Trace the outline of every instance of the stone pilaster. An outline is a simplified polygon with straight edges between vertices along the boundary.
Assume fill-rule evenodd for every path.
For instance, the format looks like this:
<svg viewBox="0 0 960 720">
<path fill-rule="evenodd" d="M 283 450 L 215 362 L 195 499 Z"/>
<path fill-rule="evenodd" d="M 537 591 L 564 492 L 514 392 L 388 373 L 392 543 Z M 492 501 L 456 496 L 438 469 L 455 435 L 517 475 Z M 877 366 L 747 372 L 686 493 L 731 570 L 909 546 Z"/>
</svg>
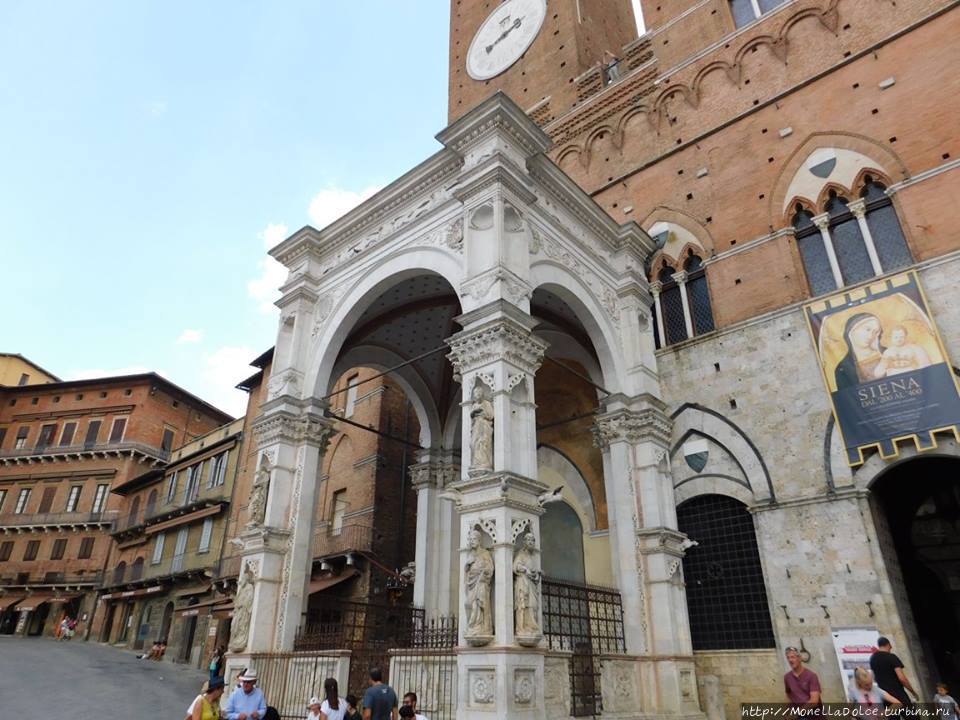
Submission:
<svg viewBox="0 0 960 720">
<path fill-rule="evenodd" d="M 459 526 L 456 510 L 453 503 L 441 497 L 442 490 L 459 479 L 460 471 L 459 465 L 449 462 L 435 460 L 410 466 L 409 471 L 412 484 L 418 495 L 415 563 L 414 604 L 424 608 L 428 619 L 439 616 L 447 616 L 455 613 L 457 604 L 455 580 L 458 564 L 457 540 L 459 536 Z"/>
<path fill-rule="evenodd" d="M 291 649 L 306 606 L 306 591 L 311 564 L 314 509 L 321 461 L 334 428 L 331 420 L 323 416 L 322 408 L 301 403 L 271 401 L 264 406 L 262 415 L 253 426 L 259 450 L 258 472 L 269 473 L 269 490 L 262 522 L 252 519 L 241 534 L 244 547 L 241 575 L 248 569 L 255 580 L 250 612 L 250 629 L 245 651 L 250 652 Z M 234 652 L 243 652 L 236 646 Z"/>
</svg>

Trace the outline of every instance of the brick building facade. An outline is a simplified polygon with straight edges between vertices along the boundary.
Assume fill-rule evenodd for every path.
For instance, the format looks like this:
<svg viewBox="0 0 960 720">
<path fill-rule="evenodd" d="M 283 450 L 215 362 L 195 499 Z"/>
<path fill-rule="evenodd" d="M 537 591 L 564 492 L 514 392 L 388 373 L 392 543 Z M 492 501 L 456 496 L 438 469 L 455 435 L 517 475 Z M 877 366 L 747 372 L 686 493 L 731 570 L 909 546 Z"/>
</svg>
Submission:
<svg viewBox="0 0 960 720">
<path fill-rule="evenodd" d="M 0 388 L 0 587 L 3 633 L 52 634 L 64 612 L 80 620 L 79 633 L 89 634 L 96 601 L 95 589 L 103 582 L 111 547 L 110 533 L 122 503 L 110 490 L 166 462 L 173 448 L 206 433 L 230 417 L 153 373 L 129 376 Z"/>
<path fill-rule="evenodd" d="M 927 688 L 935 678 L 960 679 L 952 659 L 960 648 L 959 537 L 937 525 L 954 511 L 959 450 L 953 432 L 940 435 L 932 452 L 921 453 L 908 437 L 891 457 L 868 451 L 864 463 L 848 466 L 802 306 L 836 292 L 872 293 L 902 270 L 917 271 L 948 356 L 960 356 L 960 316 L 955 279 L 960 248 L 955 192 L 960 176 L 956 64 L 960 11 L 953 1 L 915 0 L 894 3 L 851 0 L 642 0 L 647 33 L 633 37 L 628 2 L 551 2 L 537 38 L 499 76 L 474 80 L 466 65 L 466 48 L 496 4 L 461 0 L 452 3 L 449 118 L 457 118 L 497 90 L 508 92 L 553 139 L 550 156 L 618 222 L 634 220 L 658 243 L 645 268 L 652 292 L 651 316 L 662 394 L 673 424 L 670 457 L 679 528 L 701 544 L 683 559 L 694 652 L 699 678 L 718 678 L 728 718 L 743 700 L 781 700 L 782 649 L 800 646 L 823 681 L 825 700 L 842 700 L 845 684 L 834 654 L 832 634 L 852 626 L 891 635 L 916 685 Z M 740 563 L 729 561 L 737 546 L 751 558 Z M 585 475 L 588 459 L 573 460 Z"/>
</svg>

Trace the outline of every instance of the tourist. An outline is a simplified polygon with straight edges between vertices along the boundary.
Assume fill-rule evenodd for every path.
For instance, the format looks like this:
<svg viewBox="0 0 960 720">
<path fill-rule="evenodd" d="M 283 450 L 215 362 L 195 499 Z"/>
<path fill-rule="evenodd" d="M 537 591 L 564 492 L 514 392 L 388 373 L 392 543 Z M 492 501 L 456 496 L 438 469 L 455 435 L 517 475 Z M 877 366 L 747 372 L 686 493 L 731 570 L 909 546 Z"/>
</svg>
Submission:
<svg viewBox="0 0 960 720">
<path fill-rule="evenodd" d="M 904 671 L 904 665 L 897 655 L 892 652 L 892 647 L 888 638 L 882 636 L 877 639 L 877 651 L 870 656 L 870 666 L 877 684 L 890 695 L 894 696 L 903 706 L 912 704 L 907 691 L 915 697 L 918 697 Z"/>
<path fill-rule="evenodd" d="M 793 647 L 787 647 L 785 653 L 790 669 L 784 676 L 785 691 L 788 703 L 795 706 L 806 706 L 815 707 L 821 705 L 821 689 L 818 677 L 814 672 L 804 667 L 803 661 L 797 648 Z"/>
<path fill-rule="evenodd" d="M 936 693 L 933 698 L 933 702 L 936 706 L 938 711 L 938 717 L 944 720 L 957 720 L 958 716 L 958 705 L 955 699 L 949 695 L 949 687 L 943 682 L 936 684 Z"/>
<path fill-rule="evenodd" d="M 210 681 L 217 677 L 222 677 L 222 672 L 224 660 L 224 654 L 225 650 L 223 646 L 217 646 L 215 649 L 209 665 Z"/>
<path fill-rule="evenodd" d="M 363 720 L 398 720 L 398 703 L 396 693 L 390 686 L 383 683 L 382 678 L 382 673 L 379 668 L 374 668 L 369 671 L 370 685 L 363 698 Z"/>
<path fill-rule="evenodd" d="M 358 705 L 358 701 L 355 695 L 349 694 L 345 697 L 347 708 L 344 716 L 344 720 L 362 720 L 361 714 Z"/>
<path fill-rule="evenodd" d="M 199 693 L 191 703 L 186 712 L 185 716 L 186 720 L 191 720 L 196 705 L 206 693 L 209 687 L 210 679 L 203 682 Z"/>
<path fill-rule="evenodd" d="M 850 688 L 853 702 L 859 704 L 862 716 L 878 717 L 883 714 L 884 705 L 895 705 L 900 704 L 898 700 L 875 684 L 872 672 L 864 667 L 855 667 L 853 681 Z"/>
<path fill-rule="evenodd" d="M 246 668 L 242 668 L 244 669 L 239 670 L 235 681 L 235 688 L 241 688 L 242 686 L 241 678 L 246 674 Z"/>
<path fill-rule="evenodd" d="M 325 698 L 320 706 L 322 720 L 343 720 L 346 713 L 346 700 L 339 698 L 338 685 L 336 679 L 332 678 L 327 678 L 324 683 L 324 692 Z"/>
<path fill-rule="evenodd" d="M 312 696 L 308 703 L 308 713 L 305 720 L 322 720 L 321 709 L 322 703 L 318 697 Z"/>
<path fill-rule="evenodd" d="M 60 623 L 59 628 L 58 641 L 61 641 L 69 639 L 68 632 L 69 634 L 69 619 L 66 615 Z"/>
<path fill-rule="evenodd" d="M 402 703 L 403 707 L 409 707 L 414 713 L 410 716 L 417 720 L 428 720 L 425 716 L 416 712 L 418 698 L 415 692 L 409 691 L 403 697 L 403 701 Z"/>
<path fill-rule="evenodd" d="M 256 670 L 249 668 L 239 677 L 240 687 L 233 690 L 229 698 L 226 711 L 228 720 L 260 720 L 265 717 L 267 710 L 266 700 L 261 689 L 256 687 L 257 677 Z"/>
<path fill-rule="evenodd" d="M 192 707 L 192 711 L 191 720 L 220 720 L 220 710 L 219 701 L 224 691 L 225 685 L 223 677 L 215 677 L 210 680 L 206 690 L 194 703 Z"/>
</svg>

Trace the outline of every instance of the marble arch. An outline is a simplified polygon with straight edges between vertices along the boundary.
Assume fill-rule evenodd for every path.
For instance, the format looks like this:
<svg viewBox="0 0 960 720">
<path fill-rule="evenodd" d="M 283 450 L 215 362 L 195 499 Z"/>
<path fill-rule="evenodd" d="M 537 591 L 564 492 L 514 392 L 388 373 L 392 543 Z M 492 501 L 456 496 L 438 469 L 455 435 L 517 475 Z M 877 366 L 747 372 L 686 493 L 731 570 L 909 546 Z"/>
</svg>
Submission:
<svg viewBox="0 0 960 720">
<path fill-rule="evenodd" d="M 444 148 L 325 229 L 302 228 L 270 252 L 289 270 L 279 303 L 281 318 L 267 398 L 253 427 L 258 453 L 270 457 L 269 498 L 264 519 L 241 533 L 243 563 L 255 573 L 246 646 L 229 663 L 246 663 L 254 652 L 291 650 L 307 602 L 317 491 L 324 455 L 339 422 L 324 400 L 334 372 L 356 364 L 383 366 L 447 345 L 430 368 L 412 367 L 396 376 L 418 408 L 425 446 L 409 473 L 417 495 L 415 602 L 430 615 L 456 613 L 459 617 L 457 718 L 531 720 L 545 717 L 544 682 L 547 648 L 526 617 L 522 634 L 514 631 L 514 544 L 524 532 L 539 542 L 539 520 L 552 490 L 539 477 L 535 391 L 536 375 L 553 340 L 555 354 L 573 357 L 607 388 L 580 441 L 596 444 L 595 488 L 603 487 L 609 531 L 602 544 L 623 605 L 623 656 L 603 661 L 625 676 L 648 678 L 650 701 L 666 716 L 687 717 L 699 711 L 683 584 L 670 581 L 684 552 L 684 536 L 678 531 L 668 464 L 671 420 L 662 402 L 649 311 L 651 299 L 643 269 L 655 245 L 636 222 L 617 223 L 546 156 L 551 139 L 514 103 L 498 92 L 436 136 Z M 390 319 L 389 294 L 398 309 L 413 299 L 443 299 L 444 322 L 425 320 L 408 329 L 402 348 L 376 334 Z M 471 528 L 483 527 L 493 540 L 488 598 L 476 603 L 464 579 L 471 548 Z M 523 697 L 523 708 L 509 702 L 478 710 L 473 692 L 480 681 L 505 698 Z M 552 297 L 571 322 L 550 325 L 536 316 L 539 302 Z M 467 393 L 478 381 L 490 391 L 479 401 Z M 474 449 L 484 462 L 473 463 Z"/>
</svg>

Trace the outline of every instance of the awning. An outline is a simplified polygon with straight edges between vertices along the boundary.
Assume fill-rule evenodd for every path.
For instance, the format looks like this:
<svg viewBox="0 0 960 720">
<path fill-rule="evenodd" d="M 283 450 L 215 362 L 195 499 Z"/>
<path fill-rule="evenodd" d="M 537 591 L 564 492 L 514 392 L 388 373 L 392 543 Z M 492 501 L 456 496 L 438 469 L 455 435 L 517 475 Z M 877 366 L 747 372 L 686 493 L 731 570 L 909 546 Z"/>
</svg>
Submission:
<svg viewBox="0 0 960 720">
<path fill-rule="evenodd" d="M 360 574 L 358 570 L 354 569 L 349 571 L 345 571 L 339 575 L 333 575 L 317 579 L 311 581 L 308 587 L 308 595 L 323 591 L 333 586 L 342 582 L 353 578 Z"/>
<path fill-rule="evenodd" d="M 224 506 L 223 504 L 217 504 L 177 517 L 173 518 L 148 527 L 143 531 L 147 535 L 155 534 L 185 524 L 219 513 Z"/>
<path fill-rule="evenodd" d="M 157 593 L 163 591 L 163 586 L 158 585 L 147 588 L 143 588 L 136 590 L 112 593 L 101 596 L 101 600 L 112 600 L 134 598 Z"/>
<path fill-rule="evenodd" d="M 209 591 L 211 587 L 211 583 L 206 583 L 188 587 L 178 590 L 173 593 L 173 597 L 178 598 L 201 594 Z"/>
<path fill-rule="evenodd" d="M 0 598 L 0 612 L 11 610 L 15 605 L 26 597 L 25 595 L 14 595 L 16 596 L 11 596 Z"/>
<path fill-rule="evenodd" d="M 18 606 L 18 610 L 23 611 L 33 611 L 43 604 L 53 599 L 53 595 L 46 593 L 41 593 L 29 596 L 20 602 Z"/>
</svg>

